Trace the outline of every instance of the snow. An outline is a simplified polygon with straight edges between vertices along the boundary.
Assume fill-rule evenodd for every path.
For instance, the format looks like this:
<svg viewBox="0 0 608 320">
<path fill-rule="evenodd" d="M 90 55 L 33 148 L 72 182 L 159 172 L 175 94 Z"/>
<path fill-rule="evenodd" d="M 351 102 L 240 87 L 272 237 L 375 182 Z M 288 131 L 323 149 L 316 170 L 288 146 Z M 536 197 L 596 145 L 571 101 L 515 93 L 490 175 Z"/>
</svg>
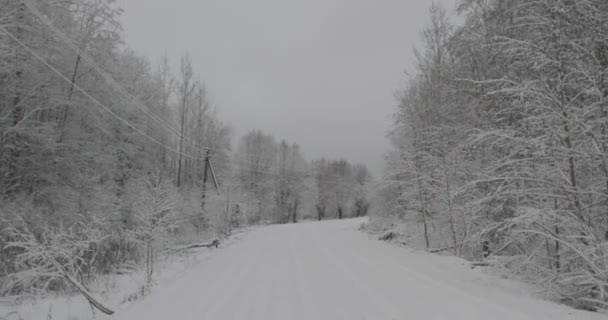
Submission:
<svg viewBox="0 0 608 320">
<path fill-rule="evenodd" d="M 207 319 L 308 319 L 527 319 L 582 319 L 606 319 L 604 315 L 570 309 L 564 306 L 534 298 L 526 287 L 513 282 L 495 278 L 471 269 L 460 259 L 411 250 L 377 241 L 357 230 L 363 220 L 354 220 L 270 226 L 256 229 L 243 235 L 242 239 L 225 248 L 174 281 L 168 282 L 141 301 L 121 311 L 114 319 L 126 320 Z"/>
<path fill-rule="evenodd" d="M 29 320 L 42 320 L 53 319 L 70 320 L 115 319 L 116 315 L 112 317 L 103 314 L 96 309 L 93 315 L 91 307 L 84 297 L 78 295 L 71 297 L 60 296 L 41 299 L 31 299 L 17 305 L 12 305 L 8 300 L 0 298 L 0 319 L 14 320 L 18 319 Z M 142 300 L 141 289 L 145 282 L 145 272 L 141 270 L 132 274 L 114 275 L 101 278 L 89 286 L 97 297 L 107 306 L 119 313 Z M 177 280 L 188 276 L 190 272 L 195 271 L 209 259 L 216 254 L 217 250 L 204 248 L 191 250 L 188 254 L 183 253 L 174 255 L 166 256 L 155 264 L 155 272 L 154 281 L 156 285 L 152 287 L 152 293 L 161 290 L 166 286 Z M 236 231 L 234 236 L 221 245 L 229 248 L 234 242 L 238 242 L 243 232 L 247 232 L 243 229 Z"/>
<path fill-rule="evenodd" d="M 237 234 L 221 245 L 219 250 L 201 249 L 190 255 L 178 256 L 160 263 L 156 270 L 161 270 L 152 293 L 132 303 L 123 303 L 126 297 L 137 292 L 144 276 L 124 275 L 107 281 L 101 293 L 104 301 L 117 310 L 116 316 L 108 317 L 96 312 L 95 319 L 129 320 L 250 319 L 307 319 L 451 319 L 519 319 L 584 320 L 605 319 L 605 315 L 575 310 L 533 297 L 531 288 L 516 282 L 499 278 L 471 269 L 466 261 L 453 257 L 435 255 L 378 241 L 366 234 L 357 230 L 364 219 L 318 222 L 260 227 Z M 90 307 L 82 297 L 59 297 L 21 305 L 17 310 L 23 320 L 47 319 L 47 314 L 52 313 L 52 319 L 81 320 L 93 319 Z M 0 307 L 0 317 L 14 310 Z M 9 319 L 19 319 L 12 315 Z"/>
</svg>

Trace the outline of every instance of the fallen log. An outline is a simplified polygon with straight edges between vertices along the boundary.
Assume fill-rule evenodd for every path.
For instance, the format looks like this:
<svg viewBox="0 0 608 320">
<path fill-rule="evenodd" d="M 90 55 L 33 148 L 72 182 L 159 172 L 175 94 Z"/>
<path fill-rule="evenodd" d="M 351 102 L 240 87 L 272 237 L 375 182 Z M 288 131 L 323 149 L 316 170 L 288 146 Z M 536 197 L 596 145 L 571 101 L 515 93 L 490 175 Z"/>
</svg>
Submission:
<svg viewBox="0 0 608 320">
<path fill-rule="evenodd" d="M 209 248 L 213 247 L 218 248 L 220 241 L 216 239 L 209 243 L 197 243 L 179 247 L 173 248 L 169 251 L 178 251 L 191 249 L 196 248 L 202 248 L 206 247 Z"/>
<path fill-rule="evenodd" d="M 207 248 L 213 247 L 218 248 L 220 242 L 217 238 L 210 243 L 206 244 L 201 243 L 199 244 L 193 244 L 186 247 L 185 249 L 198 248 L 205 247 L 209 247 Z"/>
<path fill-rule="evenodd" d="M 101 303 L 93 297 L 91 293 L 79 282 L 66 271 L 54 258 L 50 256 L 45 254 L 45 258 L 71 283 L 76 287 L 79 291 L 89 302 L 93 306 L 102 312 L 107 315 L 113 315 L 114 311 L 108 308 Z"/>
</svg>

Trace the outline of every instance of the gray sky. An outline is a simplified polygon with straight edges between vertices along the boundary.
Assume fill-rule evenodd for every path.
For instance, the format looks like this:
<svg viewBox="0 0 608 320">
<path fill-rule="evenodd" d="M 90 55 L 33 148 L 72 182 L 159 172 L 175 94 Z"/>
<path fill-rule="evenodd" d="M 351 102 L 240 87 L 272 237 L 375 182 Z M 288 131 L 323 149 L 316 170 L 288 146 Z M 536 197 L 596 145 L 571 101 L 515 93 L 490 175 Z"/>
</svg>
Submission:
<svg viewBox="0 0 608 320">
<path fill-rule="evenodd" d="M 237 139 L 249 130 L 258 128 L 279 138 L 299 143 L 309 160 L 321 157 L 342 158 L 367 164 L 377 177 L 383 170 L 383 154 L 390 148 L 385 135 L 391 124 L 391 115 L 396 104 L 394 93 L 402 84 L 405 70 L 411 67 L 413 61 L 412 48 L 420 42 L 420 30 L 427 24 L 430 1 L 426 0 L 185 0 L 118 0 L 124 10 L 123 25 L 128 45 L 139 53 L 147 56 L 155 61 L 166 51 L 176 63 L 182 53 L 189 53 L 197 71 L 206 83 L 223 119 L 233 126 Z M 454 0 L 439 1 L 452 11 Z"/>
</svg>

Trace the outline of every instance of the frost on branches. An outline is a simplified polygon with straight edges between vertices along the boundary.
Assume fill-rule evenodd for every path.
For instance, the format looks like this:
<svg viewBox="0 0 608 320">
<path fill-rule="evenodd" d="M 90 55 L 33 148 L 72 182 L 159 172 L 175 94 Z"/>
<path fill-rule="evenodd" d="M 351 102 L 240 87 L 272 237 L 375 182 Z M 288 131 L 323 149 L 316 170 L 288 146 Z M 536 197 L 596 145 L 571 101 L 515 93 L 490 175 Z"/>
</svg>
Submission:
<svg viewBox="0 0 608 320">
<path fill-rule="evenodd" d="M 381 210 L 376 210 L 376 222 L 385 225 L 393 223 L 405 224 L 406 235 L 430 250 L 453 249 L 454 253 L 473 260 L 492 260 L 488 264 L 504 266 L 515 276 L 537 284 L 552 298 L 581 308 L 595 309 L 608 307 L 608 152 L 608 4 L 604 1 L 487 1 L 467 0 L 460 3 L 459 12 L 465 19 L 463 26 L 454 26 L 441 8 L 432 6 L 430 26 L 423 32 L 424 46 L 415 52 L 418 62 L 416 73 L 410 74 L 408 84 L 401 92 L 391 137 L 395 149 L 387 157 L 387 171 L 377 197 Z"/>
</svg>

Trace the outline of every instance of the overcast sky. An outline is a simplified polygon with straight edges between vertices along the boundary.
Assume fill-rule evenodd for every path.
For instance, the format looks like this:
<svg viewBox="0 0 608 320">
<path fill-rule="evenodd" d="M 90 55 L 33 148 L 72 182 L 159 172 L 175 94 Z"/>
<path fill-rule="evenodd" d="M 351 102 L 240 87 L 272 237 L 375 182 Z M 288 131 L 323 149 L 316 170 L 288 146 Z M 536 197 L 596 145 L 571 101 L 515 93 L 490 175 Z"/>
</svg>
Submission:
<svg viewBox="0 0 608 320">
<path fill-rule="evenodd" d="M 223 119 L 233 126 L 237 139 L 249 130 L 259 128 L 276 137 L 300 144 L 308 160 L 321 157 L 340 158 L 366 163 L 376 175 L 382 174 L 383 154 L 390 148 L 385 135 L 391 124 L 391 115 L 396 104 L 394 93 L 403 84 L 404 73 L 413 63 L 412 48 L 420 42 L 420 31 L 427 24 L 430 1 L 425 0 L 124 0 L 118 0 L 125 11 L 122 21 L 128 46 L 155 61 L 166 51 L 177 63 L 180 54 L 189 53 L 198 72 L 207 85 Z M 451 11 L 455 0 L 438 1 Z"/>
</svg>

